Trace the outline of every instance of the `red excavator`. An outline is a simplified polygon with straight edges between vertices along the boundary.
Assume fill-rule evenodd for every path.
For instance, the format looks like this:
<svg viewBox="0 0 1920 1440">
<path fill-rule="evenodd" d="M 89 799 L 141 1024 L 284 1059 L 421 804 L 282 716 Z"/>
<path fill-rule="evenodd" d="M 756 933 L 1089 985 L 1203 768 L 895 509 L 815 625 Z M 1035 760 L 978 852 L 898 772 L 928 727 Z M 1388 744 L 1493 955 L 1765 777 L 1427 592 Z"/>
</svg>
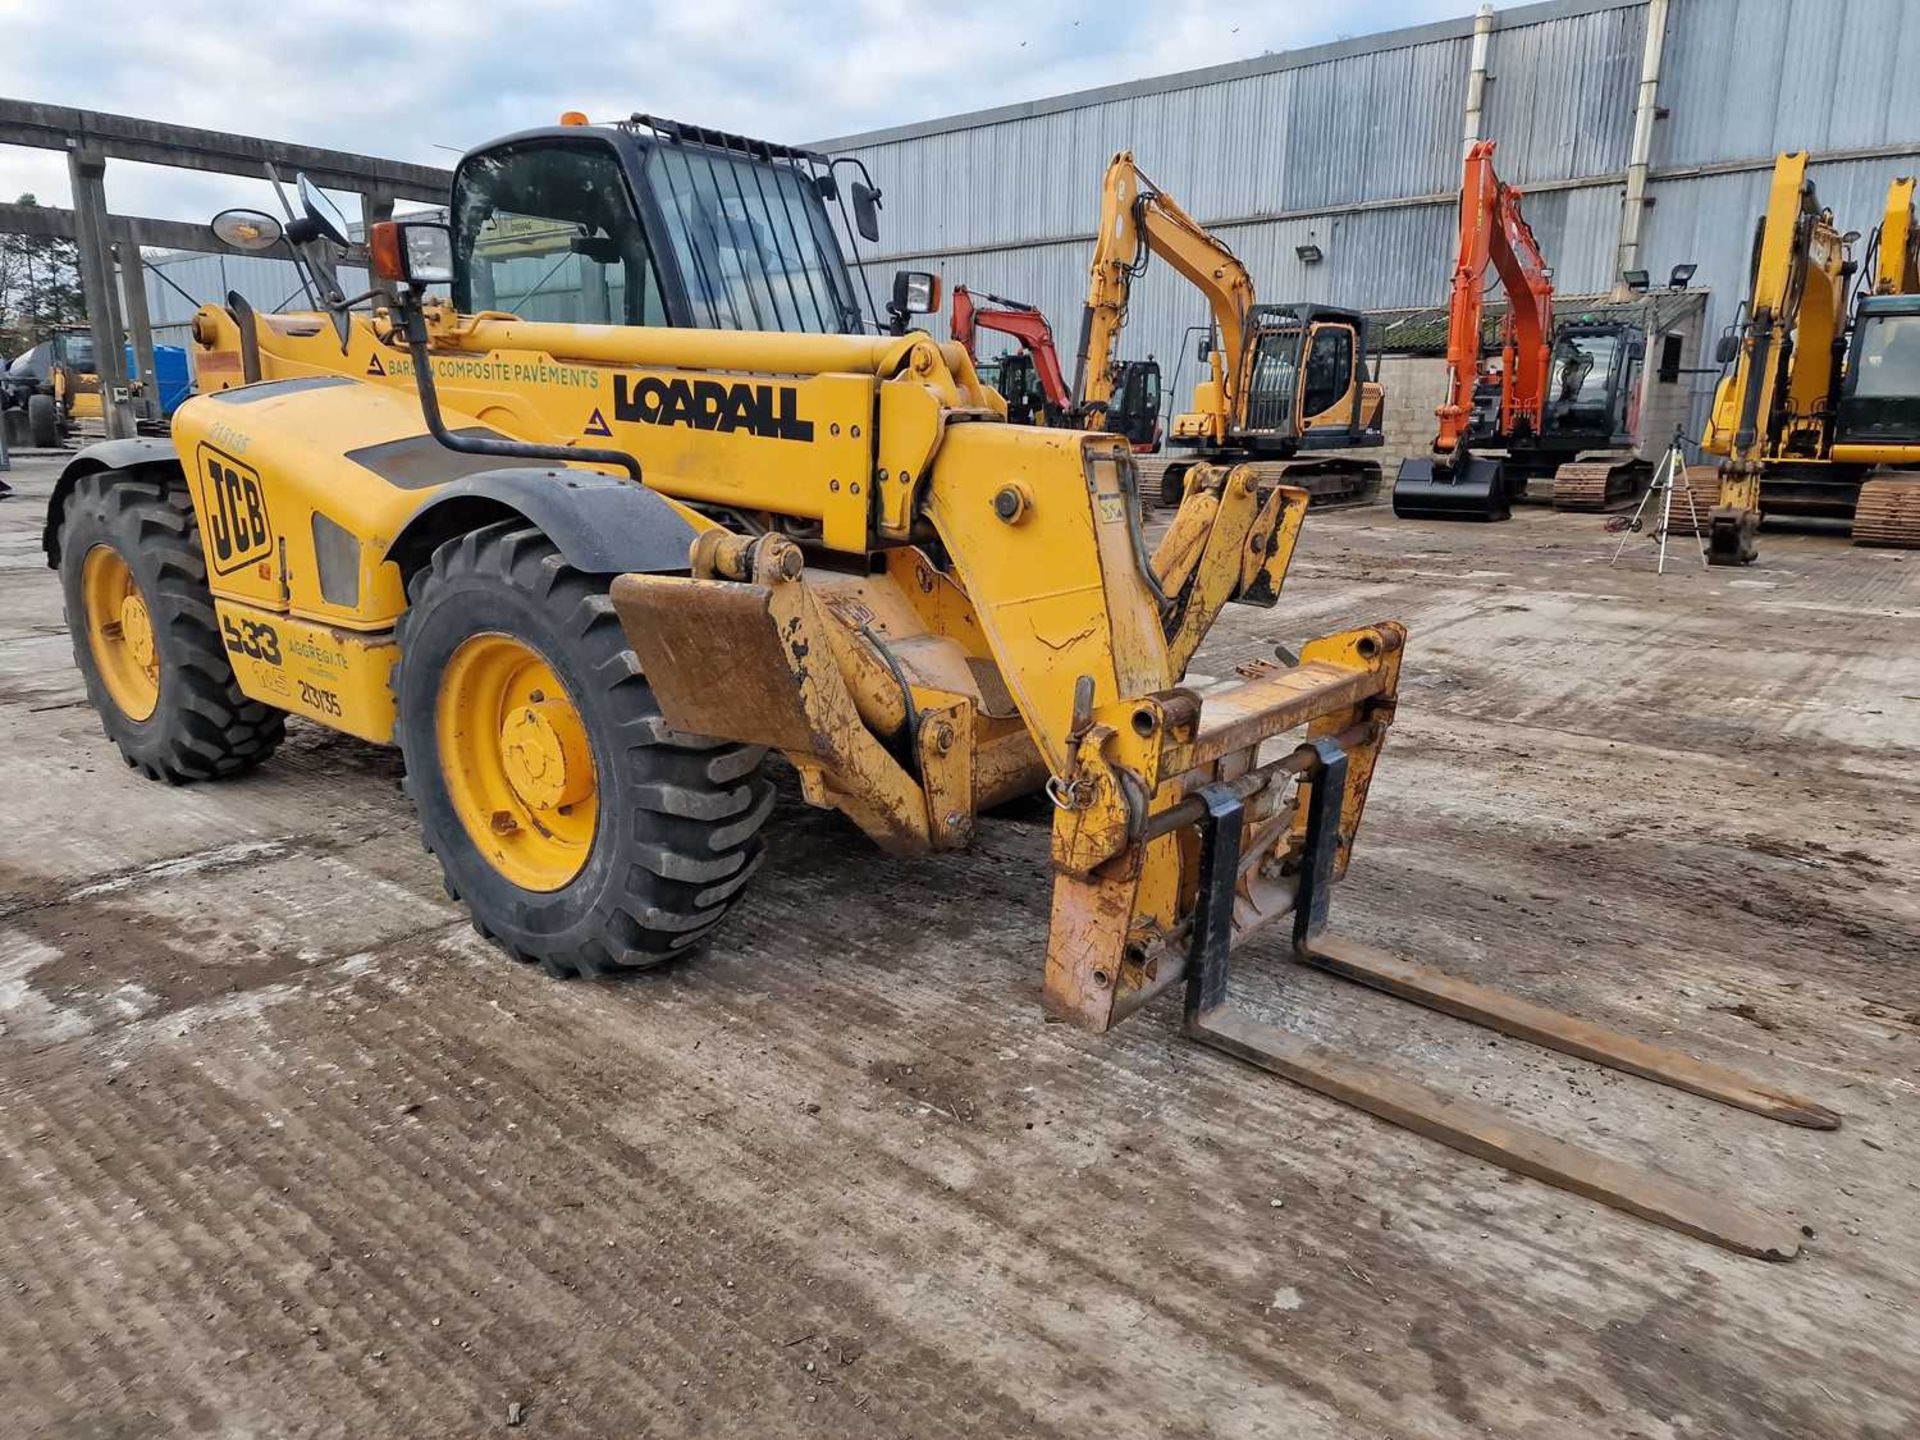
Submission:
<svg viewBox="0 0 1920 1440">
<path fill-rule="evenodd" d="M 1461 193 L 1459 246 L 1450 299 L 1447 397 L 1436 413 L 1441 423 L 1431 456 L 1403 461 L 1392 495 L 1396 515 L 1415 518 L 1505 520 L 1513 498 L 1527 498 L 1528 481 L 1552 478 L 1551 497 L 1556 509 L 1601 510 L 1634 498 L 1652 469 L 1638 454 L 1639 395 L 1646 347 L 1644 328 L 1611 320 L 1554 326 L 1552 273 L 1521 210 L 1522 192 L 1498 179 L 1493 167 L 1494 141 L 1477 141 L 1466 155 Z M 1507 297 L 1497 371 L 1481 353 L 1486 271 L 1491 265 Z"/>
<path fill-rule="evenodd" d="M 1153 452 L 1160 440 L 1160 372 L 1157 360 L 1118 362 L 1114 401 L 1097 421 L 1089 409 L 1076 403 L 1061 367 L 1050 324 L 1037 307 L 981 291 L 982 306 L 965 285 L 954 286 L 950 326 L 952 337 L 977 361 L 975 342 L 978 330 L 994 331 L 1017 339 L 1022 349 L 980 366 L 980 375 L 1008 401 L 1009 419 L 1018 423 L 1101 429 L 1124 437 L 1136 452 Z"/>
</svg>

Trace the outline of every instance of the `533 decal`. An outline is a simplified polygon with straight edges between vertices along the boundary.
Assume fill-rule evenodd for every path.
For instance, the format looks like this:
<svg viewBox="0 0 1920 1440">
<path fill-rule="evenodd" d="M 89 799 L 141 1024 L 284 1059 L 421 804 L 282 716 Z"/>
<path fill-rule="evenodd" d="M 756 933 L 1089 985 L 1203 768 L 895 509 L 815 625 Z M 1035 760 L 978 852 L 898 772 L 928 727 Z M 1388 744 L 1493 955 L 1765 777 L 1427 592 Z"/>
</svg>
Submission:
<svg viewBox="0 0 1920 1440">
<path fill-rule="evenodd" d="M 277 666 L 283 662 L 278 634 L 272 625 L 245 619 L 236 620 L 232 615 L 222 615 L 221 628 L 226 649 Z"/>
</svg>

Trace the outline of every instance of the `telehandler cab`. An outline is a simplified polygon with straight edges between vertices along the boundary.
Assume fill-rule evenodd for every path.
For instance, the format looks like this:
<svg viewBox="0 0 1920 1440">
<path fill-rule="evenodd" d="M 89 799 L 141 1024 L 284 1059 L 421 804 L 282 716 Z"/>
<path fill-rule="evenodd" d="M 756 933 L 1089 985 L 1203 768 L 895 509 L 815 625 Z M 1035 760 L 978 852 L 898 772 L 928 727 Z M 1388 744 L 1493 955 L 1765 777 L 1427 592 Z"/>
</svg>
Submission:
<svg viewBox="0 0 1920 1440">
<path fill-rule="evenodd" d="M 407 221 L 374 226 L 367 243 L 381 292 L 372 311 L 353 308 L 333 269 L 346 221 L 303 181 L 301 216 L 224 215 L 222 235 L 296 243 L 326 312 L 263 316 L 236 297 L 195 317 L 203 392 L 177 411 L 171 440 L 111 441 L 73 460 L 51 499 L 44 543 L 63 586 L 76 659 L 107 734 L 145 775 L 176 782 L 236 774 L 268 758 L 290 713 L 400 749 L 424 839 L 482 935 L 561 976 L 649 967 L 709 939 L 754 874 L 773 793 L 761 761 L 780 750 L 810 803 L 840 810 L 885 849 L 912 854 L 966 846 L 983 811 L 1035 790 L 1052 797 L 1054 893 L 1043 989 L 1049 1014 L 1097 1032 L 1181 986 L 1189 1036 L 1457 1147 L 1745 1253 L 1785 1258 L 1798 1247 L 1793 1227 L 1615 1162 L 1258 1024 L 1228 1002 L 1229 952 L 1269 922 L 1290 920 L 1295 959 L 1496 1028 L 1800 1125 L 1832 1126 L 1831 1112 L 1695 1061 L 1397 960 L 1326 933 L 1330 887 L 1345 871 L 1394 704 L 1405 631 L 1391 620 L 1307 642 L 1296 663 L 1253 662 L 1213 689 L 1183 685 L 1186 665 L 1225 603 L 1275 604 L 1308 500 L 1301 488 L 1260 486 L 1251 468 L 1202 467 L 1160 547 L 1146 548 L 1127 444 L 1117 435 L 1011 425 L 957 344 L 866 332 L 826 205 L 841 189 L 826 157 L 640 116 L 622 124 L 533 130 L 472 152 L 456 168 L 449 227 Z M 869 235 L 877 194 L 854 182 L 854 228 Z M 936 288 L 911 275 L 895 288 L 902 310 Z"/>
</svg>

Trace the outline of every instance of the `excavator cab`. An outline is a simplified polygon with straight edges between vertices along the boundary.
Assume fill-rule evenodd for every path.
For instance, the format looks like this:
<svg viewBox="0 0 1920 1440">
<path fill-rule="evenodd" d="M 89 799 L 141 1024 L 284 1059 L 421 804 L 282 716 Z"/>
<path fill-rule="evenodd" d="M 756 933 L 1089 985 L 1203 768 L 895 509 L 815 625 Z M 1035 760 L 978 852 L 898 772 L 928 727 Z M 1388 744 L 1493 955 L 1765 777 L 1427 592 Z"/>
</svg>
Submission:
<svg viewBox="0 0 1920 1440">
<path fill-rule="evenodd" d="M 1645 332 L 1639 327 L 1620 323 L 1596 322 L 1561 326 L 1555 336 L 1545 408 L 1544 433 L 1561 442 L 1559 449 L 1633 445 L 1638 432 L 1638 406 L 1646 346 Z"/>
<path fill-rule="evenodd" d="M 1346 447 L 1369 443 L 1368 432 L 1378 429 L 1379 389 L 1367 379 L 1365 361 L 1366 319 L 1356 312 L 1306 305 L 1259 305 L 1249 312 L 1249 341 L 1241 365 L 1241 383 L 1245 401 L 1241 421 L 1231 429 L 1230 438 L 1254 450 Z"/>
<path fill-rule="evenodd" d="M 983 367 L 981 378 L 998 390 L 1007 403 L 1009 420 L 1017 424 L 1046 424 L 1049 420 L 1046 397 L 1031 356 L 1024 351 L 1013 351 L 990 363 L 995 367 L 991 380 Z"/>
<path fill-rule="evenodd" d="M 1162 374 L 1157 360 L 1150 356 L 1144 360 L 1119 362 L 1114 391 L 1114 402 L 1107 414 L 1107 429 L 1124 437 L 1136 453 L 1147 453 L 1158 449 L 1161 437 Z"/>
<path fill-rule="evenodd" d="M 1865 296 L 1859 301 L 1834 428 L 1836 459 L 1844 455 L 1843 446 L 1906 449 L 1906 455 L 1874 455 L 1877 461 L 1910 464 L 1920 461 L 1920 295 Z"/>
</svg>

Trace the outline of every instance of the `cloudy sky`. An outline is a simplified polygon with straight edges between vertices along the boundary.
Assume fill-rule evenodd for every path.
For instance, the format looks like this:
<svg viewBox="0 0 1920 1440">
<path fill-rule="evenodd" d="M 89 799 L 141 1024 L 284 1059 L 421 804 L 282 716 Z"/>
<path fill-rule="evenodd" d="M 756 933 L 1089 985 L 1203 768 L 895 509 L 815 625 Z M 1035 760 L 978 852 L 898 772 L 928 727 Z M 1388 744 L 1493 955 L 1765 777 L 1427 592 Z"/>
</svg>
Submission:
<svg viewBox="0 0 1920 1440">
<path fill-rule="evenodd" d="M 607 0 L 256 0 L 90 0 L 86 5 L 0 0 L 0 94 L 447 166 L 463 148 L 578 108 L 599 120 L 643 110 L 783 141 L 802 142 L 1165 73 L 1471 13 L 1474 0 L 1058 0 L 1032 5 L 935 6 L 918 0 L 676 0 L 670 4 Z M 199 221 L 226 203 L 260 203 L 259 183 L 113 162 L 108 168 L 109 204 L 120 213 Z M 32 191 L 42 203 L 67 204 L 64 161 L 54 153 L 0 147 L 0 198 Z"/>
</svg>

